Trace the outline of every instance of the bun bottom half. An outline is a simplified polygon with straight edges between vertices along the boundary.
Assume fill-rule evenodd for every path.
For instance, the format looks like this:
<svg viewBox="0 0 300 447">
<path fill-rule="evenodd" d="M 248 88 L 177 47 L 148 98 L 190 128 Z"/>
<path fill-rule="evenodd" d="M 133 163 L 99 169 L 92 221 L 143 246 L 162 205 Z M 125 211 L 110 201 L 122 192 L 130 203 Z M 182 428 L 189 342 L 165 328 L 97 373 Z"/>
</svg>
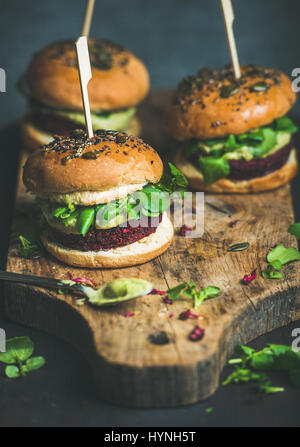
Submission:
<svg viewBox="0 0 300 447">
<path fill-rule="evenodd" d="M 23 142 L 25 148 L 30 151 L 34 151 L 40 149 L 40 147 L 50 143 L 53 139 L 52 135 L 35 126 L 30 120 L 27 115 L 20 121 L 20 128 L 21 138 Z M 139 120 L 137 117 L 133 117 L 127 129 L 123 130 L 130 135 L 139 136 L 141 132 L 141 125 Z"/>
<path fill-rule="evenodd" d="M 279 169 L 265 176 L 247 180 L 236 181 L 225 178 L 217 181 L 209 186 L 205 185 L 203 175 L 184 155 L 184 149 L 179 149 L 175 156 L 174 163 L 176 166 L 187 178 L 191 187 L 196 190 L 217 193 L 239 193 L 243 194 L 252 193 L 256 193 L 275 189 L 287 183 L 294 178 L 297 172 L 298 168 L 296 149 L 292 149 L 287 162 Z"/>
<path fill-rule="evenodd" d="M 132 266 L 145 263 L 155 258 L 167 250 L 172 241 L 174 234 L 173 226 L 169 218 L 165 214 L 155 233 L 129 245 L 105 251 L 89 251 L 85 252 L 74 249 L 67 248 L 50 240 L 46 229 L 41 238 L 42 242 L 48 252 L 62 262 L 72 266 L 92 268 L 116 268 Z"/>
</svg>

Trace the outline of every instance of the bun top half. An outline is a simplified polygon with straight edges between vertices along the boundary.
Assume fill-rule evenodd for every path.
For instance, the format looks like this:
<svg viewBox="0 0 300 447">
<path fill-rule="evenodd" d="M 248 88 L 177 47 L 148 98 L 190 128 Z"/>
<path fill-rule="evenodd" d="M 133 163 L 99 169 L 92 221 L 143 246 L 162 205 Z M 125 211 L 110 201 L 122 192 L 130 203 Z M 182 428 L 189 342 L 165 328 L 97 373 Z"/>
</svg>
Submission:
<svg viewBox="0 0 300 447">
<path fill-rule="evenodd" d="M 216 70 L 204 69 L 200 70 L 196 76 L 189 76 L 181 81 L 175 93 L 172 104 L 167 108 L 165 116 L 165 125 L 167 133 L 179 141 L 195 138 L 202 139 L 225 137 L 231 134 L 237 135 L 268 124 L 287 113 L 296 101 L 296 95 L 292 88 L 292 84 L 288 77 L 276 69 L 250 65 L 241 66 L 241 78 L 236 80 L 231 66 Z"/>
<path fill-rule="evenodd" d="M 89 51 L 92 70 L 92 78 L 88 86 L 91 111 L 108 111 L 131 107 L 136 105 L 145 97 L 149 90 L 149 77 L 148 72 L 142 61 L 120 45 L 105 40 L 89 39 Z M 56 108 L 82 111 L 82 103 L 75 45 L 74 41 L 69 40 L 56 42 L 40 50 L 34 57 L 25 75 L 25 79 L 32 97 L 44 104 Z"/>
<path fill-rule="evenodd" d="M 122 132 L 97 130 L 92 138 L 88 138 L 82 130 L 70 137 L 58 137 L 39 151 L 32 153 L 24 166 L 23 179 L 25 186 L 32 192 L 39 196 L 45 193 L 60 193 L 64 194 L 85 191 L 105 191 L 119 186 L 136 185 L 148 183 L 157 183 L 161 178 L 163 171 L 163 164 L 157 152 L 149 145 L 139 138 L 128 135 Z"/>
</svg>

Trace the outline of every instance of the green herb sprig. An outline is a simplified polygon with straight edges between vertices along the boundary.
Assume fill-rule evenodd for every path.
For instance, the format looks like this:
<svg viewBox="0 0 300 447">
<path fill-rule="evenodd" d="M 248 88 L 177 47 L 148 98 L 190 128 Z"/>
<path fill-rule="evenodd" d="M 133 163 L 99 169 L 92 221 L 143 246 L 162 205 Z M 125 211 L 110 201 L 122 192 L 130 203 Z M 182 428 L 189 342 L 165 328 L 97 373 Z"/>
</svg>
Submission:
<svg viewBox="0 0 300 447">
<path fill-rule="evenodd" d="M 300 252 L 295 248 L 286 248 L 283 244 L 279 244 L 268 253 L 267 258 L 268 265 L 266 271 L 265 269 L 262 273 L 263 278 L 268 279 L 283 279 L 284 275 L 281 272 L 283 265 L 287 264 L 291 262 L 300 260 Z"/>
<path fill-rule="evenodd" d="M 193 299 L 193 303 L 194 309 L 198 308 L 202 303 L 205 300 L 216 297 L 220 294 L 220 288 L 213 286 L 209 286 L 204 289 L 197 290 L 194 282 L 190 281 L 189 283 L 182 283 L 172 288 L 168 289 L 167 294 L 168 298 L 172 301 L 176 300 L 180 298 L 181 294 L 189 298 Z"/>
<path fill-rule="evenodd" d="M 29 226 L 24 234 L 19 236 L 20 244 L 18 251 L 19 256 L 28 258 L 32 259 L 36 259 L 41 256 L 43 251 L 43 247 L 40 239 L 41 233 L 42 224 L 41 219 L 38 218 L 33 220 Z"/>
<path fill-rule="evenodd" d="M 222 384 L 227 385 L 231 383 L 242 383 L 255 381 L 259 390 L 267 394 L 281 392 L 285 389 L 281 387 L 273 387 L 268 376 L 264 371 L 283 371 L 287 373 L 292 384 L 296 387 L 300 387 L 300 353 L 294 351 L 290 346 L 269 344 L 267 347 L 259 351 L 257 351 L 249 347 L 240 345 L 235 348 L 235 353 L 241 357 L 230 359 L 228 364 L 233 365 L 235 369 Z"/>
<path fill-rule="evenodd" d="M 5 371 L 6 376 L 10 378 L 17 378 L 24 377 L 29 372 L 40 369 L 46 362 L 44 358 L 40 356 L 32 357 L 34 350 L 34 344 L 29 337 L 24 336 L 22 337 L 17 337 L 6 340 L 6 352 L 0 353 L 0 362 L 6 364 Z"/>
</svg>

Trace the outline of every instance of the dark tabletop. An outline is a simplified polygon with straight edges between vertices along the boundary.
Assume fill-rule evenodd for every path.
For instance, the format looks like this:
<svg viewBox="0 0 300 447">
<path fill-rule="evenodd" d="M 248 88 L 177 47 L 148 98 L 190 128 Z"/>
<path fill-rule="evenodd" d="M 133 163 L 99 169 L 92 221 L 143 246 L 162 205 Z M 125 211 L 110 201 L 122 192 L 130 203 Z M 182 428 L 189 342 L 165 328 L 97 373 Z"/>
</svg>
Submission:
<svg viewBox="0 0 300 447">
<path fill-rule="evenodd" d="M 252 385 L 221 387 L 213 397 L 196 405 L 176 409 L 150 410 L 123 409 L 105 404 L 96 398 L 88 365 L 84 358 L 70 346 L 51 336 L 7 321 L 0 306 L 0 327 L 6 330 L 7 336 L 28 335 L 35 341 L 36 354 L 45 356 L 48 362 L 45 367 L 21 380 L 10 380 L 0 375 L 0 426 L 162 426 L 300 426 L 298 402 L 300 391 L 293 389 L 284 378 L 276 374 L 272 376 L 274 384 L 285 386 L 286 392 L 262 398 L 255 392 Z M 153 0 L 149 2 L 138 0 L 97 0 L 91 34 L 97 37 L 104 37 L 120 42 L 141 57 L 149 68 L 153 87 L 164 86 L 174 86 L 181 77 L 195 72 L 202 66 L 222 66 L 229 61 L 221 13 L 218 0 Z M 15 90 L 16 81 L 26 66 L 32 54 L 42 46 L 56 39 L 75 37 L 80 33 L 84 2 L 69 0 L 0 0 L 0 67 L 7 71 L 7 93 L 1 93 L 0 138 L 2 147 L 0 153 L 0 265 L 4 269 L 13 204 L 17 156 L 20 145 L 16 122 L 26 108 L 25 100 Z M 299 23 L 300 4 L 298 0 L 233 0 L 236 17 L 235 30 L 240 61 L 278 67 L 288 74 L 298 65 Z M 260 349 L 267 343 L 292 344 L 292 329 L 300 326 L 299 321 L 257 339 L 251 345 Z M 300 205 L 299 200 L 300 178 L 293 182 L 293 192 L 296 220 L 300 221 Z M 294 119 L 300 123 L 300 102 L 293 110 Z M 204 412 L 207 407 L 214 409 L 209 415 Z M 226 366 L 223 377 L 227 375 L 229 370 Z"/>
</svg>

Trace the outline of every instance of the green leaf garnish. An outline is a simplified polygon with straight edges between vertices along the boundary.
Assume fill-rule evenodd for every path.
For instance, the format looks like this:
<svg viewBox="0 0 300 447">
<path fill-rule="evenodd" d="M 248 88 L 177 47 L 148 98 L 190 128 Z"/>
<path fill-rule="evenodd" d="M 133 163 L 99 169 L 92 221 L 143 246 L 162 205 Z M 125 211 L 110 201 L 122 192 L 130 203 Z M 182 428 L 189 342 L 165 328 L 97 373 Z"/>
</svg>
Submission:
<svg viewBox="0 0 300 447">
<path fill-rule="evenodd" d="M 262 136 L 262 140 L 258 142 L 254 142 L 250 140 L 249 143 L 250 150 L 253 156 L 258 158 L 261 157 L 267 153 L 271 148 L 275 146 L 277 139 L 276 133 L 273 129 L 266 127 L 267 128 L 263 128 L 256 132 L 256 135 Z M 250 136 L 251 138 L 251 134 L 249 134 Z"/>
<path fill-rule="evenodd" d="M 285 264 L 295 261 L 300 260 L 300 252 L 295 248 L 285 248 L 283 244 L 279 244 L 268 253 L 267 257 L 268 265 L 267 269 L 262 272 L 262 277 L 266 279 L 283 279 L 284 275 L 280 272 Z"/>
<path fill-rule="evenodd" d="M 16 378 L 21 377 L 26 375 L 26 373 L 41 368 L 45 363 L 45 359 L 42 357 L 31 357 L 33 353 L 34 349 L 34 345 L 29 337 L 23 336 L 25 337 L 17 337 L 6 340 L 6 352 L 0 353 L 0 362 L 8 365 L 5 369 L 5 373 L 7 377 L 12 378 Z"/>
<path fill-rule="evenodd" d="M 292 134 L 298 131 L 298 128 L 289 117 L 285 116 L 282 117 L 275 120 L 275 128 L 277 129 L 275 130 L 288 132 Z"/>
<path fill-rule="evenodd" d="M 7 365 L 5 369 L 5 373 L 8 378 L 19 378 L 21 376 L 20 371 L 18 367 L 14 365 Z"/>
<path fill-rule="evenodd" d="M 184 290 L 188 287 L 188 283 L 182 283 L 172 288 L 168 289 L 167 294 L 168 298 L 172 301 L 179 299 L 180 296 L 182 291 Z"/>
<path fill-rule="evenodd" d="M 267 258 L 267 262 L 271 263 L 275 261 L 280 261 L 282 265 L 284 265 L 290 262 L 300 260 L 300 252 L 295 248 L 285 248 L 283 244 L 279 244 L 268 253 Z"/>
<path fill-rule="evenodd" d="M 182 283 L 172 288 L 168 289 L 167 294 L 168 298 L 172 301 L 179 299 L 181 294 L 189 298 L 193 299 L 193 304 L 195 309 L 201 305 L 204 300 L 216 297 L 220 294 L 220 288 L 213 286 L 209 286 L 202 290 L 198 291 L 194 282 L 190 281 L 189 283 Z"/>
<path fill-rule="evenodd" d="M 172 163 L 168 163 L 170 169 L 171 175 L 166 173 L 164 173 L 161 179 L 158 183 L 154 185 L 158 190 L 164 191 L 170 194 L 171 194 L 176 191 L 183 191 L 187 188 L 188 184 L 188 182 L 186 178 Z"/>
<path fill-rule="evenodd" d="M 276 271 L 270 264 L 266 270 L 262 272 L 262 277 L 266 279 L 283 279 L 284 277 L 284 275 L 278 271 Z"/>
<path fill-rule="evenodd" d="M 297 237 L 299 240 L 300 238 L 300 223 L 296 223 L 292 224 L 288 229 L 288 232 L 293 235 Z"/>
<path fill-rule="evenodd" d="M 14 364 L 17 360 L 21 361 L 25 361 L 32 355 L 34 348 L 33 342 L 27 337 L 17 337 L 6 340 L 6 352 L 0 354 L 0 362 L 10 364 Z"/>
<path fill-rule="evenodd" d="M 227 177 L 230 173 L 230 167 L 229 163 L 226 159 L 222 158 L 217 158 L 208 156 L 206 157 L 199 157 L 198 162 L 201 170 L 203 174 L 204 180 L 206 185 L 210 185 L 216 181 L 222 178 Z"/>
<path fill-rule="evenodd" d="M 40 369 L 41 367 L 45 365 L 46 362 L 44 357 L 38 356 L 40 357 L 32 357 L 27 360 L 24 369 L 25 367 L 25 371 L 28 372 Z"/>
<path fill-rule="evenodd" d="M 293 350 L 290 346 L 270 344 L 259 352 L 246 346 L 239 346 L 235 349 L 235 353 L 240 355 L 243 357 L 236 359 L 232 359 L 227 363 L 240 366 L 234 366 L 235 369 L 223 383 L 223 385 L 227 385 L 230 383 L 237 383 L 255 381 L 257 382 L 257 388 L 266 394 L 280 392 L 284 391 L 284 388 L 272 386 L 268 377 L 263 371 L 282 371 L 288 373 L 291 382 L 295 387 L 300 387 L 300 353 Z"/>
<path fill-rule="evenodd" d="M 29 258 L 35 259 L 41 256 L 43 251 L 43 247 L 40 238 L 42 231 L 43 227 L 41 218 L 34 215 L 32 221 L 23 235 L 20 235 L 19 238 L 21 246 L 19 247 L 18 252 L 19 256 Z"/>
<path fill-rule="evenodd" d="M 95 215 L 95 208 L 93 207 L 86 207 L 81 210 L 77 220 L 77 228 L 80 233 L 84 236 L 85 236 L 90 227 L 94 221 Z"/>
</svg>

